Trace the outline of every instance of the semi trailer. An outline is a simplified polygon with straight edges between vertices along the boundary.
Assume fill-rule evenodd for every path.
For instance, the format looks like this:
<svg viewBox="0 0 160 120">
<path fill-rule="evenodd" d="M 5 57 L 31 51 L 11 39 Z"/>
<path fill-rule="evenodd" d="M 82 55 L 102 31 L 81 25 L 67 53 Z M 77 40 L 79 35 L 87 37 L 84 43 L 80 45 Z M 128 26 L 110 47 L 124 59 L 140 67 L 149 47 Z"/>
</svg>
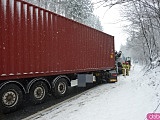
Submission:
<svg viewBox="0 0 160 120">
<path fill-rule="evenodd" d="M 102 81 L 113 82 L 117 82 L 117 75 L 115 71 L 114 38 L 113 36 L 107 34 L 92 28 L 49 11 L 21 0 L 0 0 L 0 111 L 6 113 L 17 110 L 23 102 L 25 96 L 29 96 L 29 99 L 32 103 L 37 104 L 44 102 L 46 98 L 49 93 L 53 94 L 55 97 L 59 98 L 65 96 L 68 91 L 68 87 L 71 86 L 71 80 L 78 79 L 78 87 L 85 87 L 87 83 L 93 83 L 93 80 L 100 84 Z"/>
</svg>

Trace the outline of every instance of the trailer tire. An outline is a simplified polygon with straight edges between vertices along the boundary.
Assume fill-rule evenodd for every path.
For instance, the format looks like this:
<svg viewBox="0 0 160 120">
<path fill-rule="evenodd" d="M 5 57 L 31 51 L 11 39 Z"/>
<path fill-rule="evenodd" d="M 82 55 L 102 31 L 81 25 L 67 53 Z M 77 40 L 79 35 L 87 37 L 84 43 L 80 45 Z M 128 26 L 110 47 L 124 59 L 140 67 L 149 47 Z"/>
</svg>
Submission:
<svg viewBox="0 0 160 120">
<path fill-rule="evenodd" d="M 46 84 L 47 83 L 45 83 L 42 81 L 38 81 L 34 83 L 31 87 L 29 93 L 29 95 L 31 103 L 35 104 L 39 104 L 45 101 L 48 96 L 48 88 Z"/>
<path fill-rule="evenodd" d="M 18 109 L 22 103 L 23 99 L 23 93 L 21 89 L 15 84 L 6 84 L 0 91 L 0 100 L 1 98 L 0 105 L 0 111 L 4 113 L 7 113 L 12 112 Z"/>
<path fill-rule="evenodd" d="M 66 96 L 66 95 L 68 92 L 68 86 L 67 79 L 65 78 L 60 78 L 56 81 L 54 89 L 52 90 L 54 90 L 54 94 L 56 98 L 60 98 Z"/>
</svg>

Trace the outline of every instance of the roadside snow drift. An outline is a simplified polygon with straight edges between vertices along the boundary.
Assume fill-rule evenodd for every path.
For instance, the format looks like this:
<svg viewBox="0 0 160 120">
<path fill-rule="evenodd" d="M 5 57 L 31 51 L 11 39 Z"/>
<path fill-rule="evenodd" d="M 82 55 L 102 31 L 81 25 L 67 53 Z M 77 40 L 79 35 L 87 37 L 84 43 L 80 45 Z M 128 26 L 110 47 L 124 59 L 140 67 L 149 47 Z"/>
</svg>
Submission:
<svg viewBox="0 0 160 120">
<path fill-rule="evenodd" d="M 146 70 L 142 70 L 142 67 L 135 65 L 136 66 L 132 66 L 132 68 L 130 72 L 130 76 L 120 76 L 118 77 L 118 81 L 117 83 L 109 84 L 105 84 L 98 86 L 84 94 L 75 99 L 65 102 L 59 106 L 56 107 L 51 110 L 43 112 L 44 113 L 39 114 L 33 118 L 31 119 L 40 120 L 147 120 L 147 118 L 146 117 L 148 113 L 160 113 L 160 105 L 159 107 L 160 101 L 160 68 L 158 68 L 146 73 L 145 74 Z"/>
</svg>

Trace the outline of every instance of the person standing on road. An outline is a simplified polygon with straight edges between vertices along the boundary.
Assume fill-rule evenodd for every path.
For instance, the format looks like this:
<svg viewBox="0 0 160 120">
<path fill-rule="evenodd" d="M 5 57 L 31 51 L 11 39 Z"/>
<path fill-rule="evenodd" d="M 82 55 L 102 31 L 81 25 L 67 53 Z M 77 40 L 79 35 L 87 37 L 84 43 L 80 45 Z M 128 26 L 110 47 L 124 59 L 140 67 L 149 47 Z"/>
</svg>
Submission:
<svg viewBox="0 0 160 120">
<path fill-rule="evenodd" d="M 122 70 L 123 76 L 129 76 L 129 67 L 130 67 L 128 62 L 124 62 L 122 65 Z"/>
<path fill-rule="evenodd" d="M 128 62 L 126 62 L 126 67 L 125 65 L 126 69 L 126 75 L 129 76 L 129 74 L 130 66 Z"/>
<path fill-rule="evenodd" d="M 126 76 L 126 64 L 124 62 L 122 65 L 122 72 L 123 76 Z"/>
</svg>

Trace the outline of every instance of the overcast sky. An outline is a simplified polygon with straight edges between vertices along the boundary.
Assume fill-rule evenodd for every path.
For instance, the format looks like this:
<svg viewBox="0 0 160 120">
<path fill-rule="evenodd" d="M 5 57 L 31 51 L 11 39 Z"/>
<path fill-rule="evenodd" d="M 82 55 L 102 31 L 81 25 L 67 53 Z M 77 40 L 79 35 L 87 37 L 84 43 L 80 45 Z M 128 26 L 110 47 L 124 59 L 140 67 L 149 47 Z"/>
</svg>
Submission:
<svg viewBox="0 0 160 120">
<path fill-rule="evenodd" d="M 126 42 L 126 40 L 128 36 L 123 30 L 123 25 L 124 27 L 125 22 L 119 22 L 121 21 L 120 12 L 120 8 L 119 6 L 115 6 L 108 10 L 106 7 L 100 6 L 102 7 L 97 8 L 97 7 L 95 7 L 95 11 L 94 11 L 96 15 L 98 15 L 100 18 L 100 20 L 102 24 L 104 31 L 105 32 L 115 37 L 115 48 L 118 52 L 122 43 L 123 46 Z M 95 0 L 93 1 L 97 1 L 99 0 Z M 98 6 L 98 4 L 96 5 Z"/>
</svg>

